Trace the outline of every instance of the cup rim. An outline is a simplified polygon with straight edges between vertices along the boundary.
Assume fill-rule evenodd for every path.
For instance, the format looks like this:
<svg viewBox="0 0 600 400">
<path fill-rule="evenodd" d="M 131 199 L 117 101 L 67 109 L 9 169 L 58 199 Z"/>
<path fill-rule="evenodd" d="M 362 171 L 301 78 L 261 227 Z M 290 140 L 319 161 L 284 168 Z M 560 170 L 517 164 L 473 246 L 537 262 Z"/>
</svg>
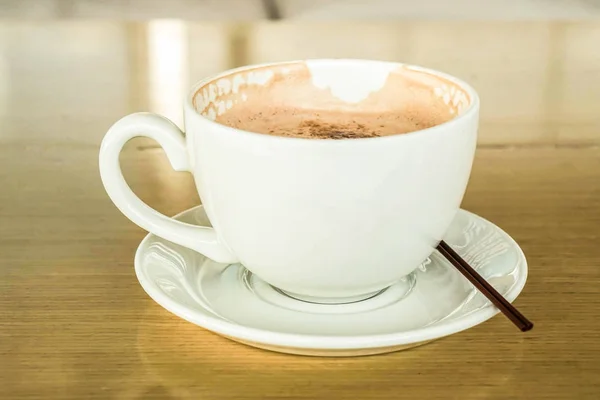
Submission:
<svg viewBox="0 0 600 400">
<path fill-rule="evenodd" d="M 237 135 L 260 140 L 278 141 L 282 143 L 287 143 L 319 145 L 329 146 L 328 145 L 376 143 L 392 140 L 408 140 L 425 135 L 433 135 L 448 131 L 451 128 L 478 113 L 480 104 L 479 95 L 471 85 L 459 78 L 441 71 L 417 65 L 399 62 L 378 60 L 346 58 L 310 58 L 275 62 L 252 64 L 231 69 L 222 72 L 202 79 L 194 84 L 186 97 L 184 104 L 184 114 L 193 116 L 203 123 Z M 199 89 L 209 83 L 229 75 L 245 71 L 266 67 L 273 67 L 306 62 L 324 64 L 333 63 L 337 64 L 344 63 L 368 63 L 400 67 L 428 74 L 445 79 L 455 84 L 468 93 L 471 101 L 467 109 L 454 118 L 434 126 L 405 133 L 374 137 L 346 138 L 332 140 L 303 138 L 287 136 L 270 135 L 234 128 L 214 121 L 199 113 L 193 105 L 193 100 Z"/>
</svg>

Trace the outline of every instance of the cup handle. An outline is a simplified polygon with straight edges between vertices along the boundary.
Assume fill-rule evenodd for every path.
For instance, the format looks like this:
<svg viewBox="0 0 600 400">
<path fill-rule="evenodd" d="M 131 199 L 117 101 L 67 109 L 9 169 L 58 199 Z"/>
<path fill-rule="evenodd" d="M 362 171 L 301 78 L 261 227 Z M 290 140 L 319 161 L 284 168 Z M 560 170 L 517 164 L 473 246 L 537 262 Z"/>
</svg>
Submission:
<svg viewBox="0 0 600 400">
<path fill-rule="evenodd" d="M 238 261 L 234 254 L 219 239 L 217 234 L 213 228 L 193 225 L 177 221 L 162 214 L 150 207 L 134 194 L 124 179 L 120 166 L 119 157 L 122 148 L 130 139 L 140 136 L 145 136 L 155 140 L 162 146 L 173 168 L 177 171 L 190 171 L 190 165 L 184 135 L 178 127 L 166 118 L 150 113 L 135 113 L 124 117 L 113 125 L 106 134 L 102 142 L 99 157 L 99 166 L 101 178 L 106 191 L 113 202 L 122 213 L 133 222 L 144 229 L 158 236 L 175 243 L 194 250 L 220 263 L 234 263 Z"/>
</svg>

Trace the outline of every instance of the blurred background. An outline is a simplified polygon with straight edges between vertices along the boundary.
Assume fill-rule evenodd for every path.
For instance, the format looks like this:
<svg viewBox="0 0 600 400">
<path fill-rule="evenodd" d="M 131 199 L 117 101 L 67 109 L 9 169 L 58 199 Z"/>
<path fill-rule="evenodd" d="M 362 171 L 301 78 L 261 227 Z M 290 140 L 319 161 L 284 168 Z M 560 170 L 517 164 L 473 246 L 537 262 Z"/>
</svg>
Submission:
<svg viewBox="0 0 600 400">
<path fill-rule="evenodd" d="M 600 0 L 236 0 L 0 0 L 0 118 L 8 123 L 3 135 L 6 140 L 27 131 L 29 136 L 46 136 L 61 132 L 61 139 L 98 144 L 108 126 L 119 117 L 133 111 L 146 110 L 162 113 L 180 124 L 182 99 L 191 84 L 204 77 L 240 65 L 301 58 L 332 57 L 370 58 L 405 62 L 439 69 L 467 80 L 480 92 L 483 100 L 480 145 L 533 145 L 546 144 L 587 145 L 600 143 L 600 89 Z M 27 106 L 35 107 L 38 118 L 35 129 L 28 129 Z M 72 128 L 74 124 L 86 124 L 85 135 Z"/>
<path fill-rule="evenodd" d="M 600 0 L 0 0 L 0 399 L 40 399 L 313 398 L 323 391 L 331 398 L 523 399 L 600 400 L 598 322 L 600 194 Z M 133 252 L 145 233 L 123 216 L 109 200 L 100 182 L 97 159 L 100 142 L 109 127 L 122 116 L 137 111 L 155 111 L 182 125 L 182 101 L 193 82 L 230 68 L 247 64 L 318 57 L 344 57 L 389 60 L 421 65 L 445 71 L 471 83 L 482 97 L 478 152 L 463 207 L 497 223 L 521 244 L 530 264 L 531 278 L 518 302 L 538 326 L 530 336 L 516 336 L 513 328 L 500 316 L 477 328 L 381 363 L 381 359 L 294 363 L 229 343 L 169 314 L 144 295 L 132 268 Z M 173 172 L 162 150 L 149 139 L 137 138 L 121 153 L 121 165 L 131 187 L 144 201 L 169 216 L 200 203 L 191 175 Z"/>
<path fill-rule="evenodd" d="M 82 17 L 101 18 L 105 17 L 134 19 L 145 18 L 178 18 L 182 19 L 251 20 L 276 16 L 288 19 L 358 19 L 371 18 L 375 19 L 416 18 L 481 18 L 504 19 L 590 18 L 600 16 L 600 5 L 598 0 L 424 0 L 417 1 L 410 0 L 1 0 L 0 13 L 5 17 L 68 18 Z"/>
</svg>

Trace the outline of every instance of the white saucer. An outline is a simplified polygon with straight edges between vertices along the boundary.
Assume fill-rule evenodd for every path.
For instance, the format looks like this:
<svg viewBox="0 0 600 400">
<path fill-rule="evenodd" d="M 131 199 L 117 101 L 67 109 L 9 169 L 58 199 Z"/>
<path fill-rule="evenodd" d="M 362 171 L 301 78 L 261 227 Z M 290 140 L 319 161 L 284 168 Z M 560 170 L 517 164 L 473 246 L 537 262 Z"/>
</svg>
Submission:
<svg viewBox="0 0 600 400">
<path fill-rule="evenodd" d="M 150 234 L 141 242 L 135 257 L 136 274 L 144 290 L 159 304 L 174 314 L 195 324 L 239 342 L 266 349 L 294 354 L 334 356 L 350 356 L 383 353 L 416 346 L 478 325 L 498 313 L 498 309 L 493 306 L 437 252 L 405 279 L 369 299 L 349 304 L 316 304 L 293 299 L 267 284 L 238 264 L 226 265 L 216 263 L 193 251 Z M 513 301 L 524 287 L 527 276 L 527 264 L 523 253 L 514 240 L 495 225 L 469 212 L 461 209 L 444 239 L 509 301 Z M 205 226 L 210 223 L 200 205 L 175 217 L 182 221 Z"/>
</svg>

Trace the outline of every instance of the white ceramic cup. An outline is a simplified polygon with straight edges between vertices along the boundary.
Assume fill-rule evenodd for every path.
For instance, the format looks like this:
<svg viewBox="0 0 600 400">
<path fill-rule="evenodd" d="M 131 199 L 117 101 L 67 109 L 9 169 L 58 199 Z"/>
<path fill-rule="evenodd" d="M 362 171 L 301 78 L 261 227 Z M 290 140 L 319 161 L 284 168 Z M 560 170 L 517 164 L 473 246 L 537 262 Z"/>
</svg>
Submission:
<svg viewBox="0 0 600 400">
<path fill-rule="evenodd" d="M 430 87 L 432 95 L 456 110 L 457 116 L 445 123 L 415 132 L 372 138 L 333 140 L 294 138 L 242 131 L 214 122 L 215 113 L 219 113 L 219 90 L 231 91 L 237 79 L 259 85 L 268 84 L 268 75 L 255 73 L 260 68 L 282 66 L 286 63 L 242 67 L 199 82 L 187 97 L 184 108 L 186 135 L 164 117 L 148 113 L 137 113 L 122 118 L 109 129 L 102 143 L 99 160 L 101 177 L 108 195 L 125 216 L 144 229 L 175 243 L 195 250 L 218 262 L 239 263 L 270 284 L 301 298 L 352 300 L 381 290 L 412 272 L 432 253 L 458 211 L 468 182 L 475 151 L 478 124 L 479 102 L 476 92 L 466 83 L 443 73 L 423 68 L 377 61 L 336 59 L 302 61 L 309 67 L 315 83 L 352 102 L 379 88 L 392 68 L 406 68 L 447 83 Z M 126 142 L 137 135 L 155 139 L 164 149 L 175 171 L 191 171 L 212 227 L 187 225 L 161 214 L 141 201 L 127 185 L 120 170 L 119 153 Z M 196 96 L 203 93 L 202 108 L 209 102 L 215 107 L 198 110 Z"/>
</svg>

